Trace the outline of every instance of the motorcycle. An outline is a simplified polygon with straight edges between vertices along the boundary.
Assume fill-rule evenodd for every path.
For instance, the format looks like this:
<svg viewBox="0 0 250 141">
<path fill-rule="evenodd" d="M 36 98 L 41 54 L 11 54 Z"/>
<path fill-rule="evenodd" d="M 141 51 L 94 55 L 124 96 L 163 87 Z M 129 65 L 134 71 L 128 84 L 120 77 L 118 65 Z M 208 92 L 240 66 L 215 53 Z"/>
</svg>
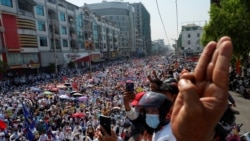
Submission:
<svg viewBox="0 0 250 141">
<path fill-rule="evenodd" d="M 249 82 L 250 80 L 248 78 L 244 78 L 239 76 L 236 76 L 235 79 L 232 80 L 229 84 L 229 88 L 230 90 L 240 94 L 245 98 L 247 99 L 250 98 L 250 91 Z"/>
<path fill-rule="evenodd" d="M 235 115 L 238 114 L 239 114 L 239 112 L 233 109 L 231 104 L 229 104 L 228 108 L 227 108 L 222 117 L 218 123 L 215 128 L 214 140 L 217 141 L 234 141 L 232 140 L 228 140 L 230 139 L 229 137 L 233 135 L 236 137 L 240 138 L 239 135 L 235 136 L 237 134 L 234 134 L 239 132 L 242 125 L 243 124 L 237 124 L 235 123 L 236 119 Z"/>
<path fill-rule="evenodd" d="M 248 132 L 246 133 L 245 133 L 240 136 L 240 140 L 243 141 L 250 141 L 250 133 Z"/>
</svg>

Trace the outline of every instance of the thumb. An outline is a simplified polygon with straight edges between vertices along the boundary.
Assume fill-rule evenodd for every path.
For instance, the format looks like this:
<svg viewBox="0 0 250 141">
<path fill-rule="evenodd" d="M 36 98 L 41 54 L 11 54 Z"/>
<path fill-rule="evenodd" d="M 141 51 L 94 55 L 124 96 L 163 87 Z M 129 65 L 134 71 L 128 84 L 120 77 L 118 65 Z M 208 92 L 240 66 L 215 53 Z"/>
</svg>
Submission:
<svg viewBox="0 0 250 141">
<path fill-rule="evenodd" d="M 186 79 L 181 79 L 178 83 L 179 93 L 182 98 L 183 96 L 183 102 L 184 106 L 186 106 L 190 108 L 196 106 L 198 106 L 200 103 L 199 98 L 196 87 L 195 86 L 190 80 Z"/>
</svg>

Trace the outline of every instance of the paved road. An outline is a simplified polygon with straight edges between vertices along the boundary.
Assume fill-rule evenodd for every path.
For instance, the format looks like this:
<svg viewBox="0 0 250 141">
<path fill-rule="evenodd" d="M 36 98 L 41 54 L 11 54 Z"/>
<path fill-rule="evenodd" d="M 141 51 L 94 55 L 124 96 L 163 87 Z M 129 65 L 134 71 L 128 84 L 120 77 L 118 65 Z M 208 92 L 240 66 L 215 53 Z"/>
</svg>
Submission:
<svg viewBox="0 0 250 141">
<path fill-rule="evenodd" d="M 235 109 L 240 112 L 240 115 L 237 115 L 236 118 L 236 123 L 243 123 L 243 125 L 241 129 L 242 134 L 243 133 L 246 132 L 250 132 L 250 99 L 246 99 L 244 98 L 240 95 L 236 93 L 231 92 L 231 93 L 234 98 L 236 102 L 236 106 L 237 106 Z"/>
</svg>

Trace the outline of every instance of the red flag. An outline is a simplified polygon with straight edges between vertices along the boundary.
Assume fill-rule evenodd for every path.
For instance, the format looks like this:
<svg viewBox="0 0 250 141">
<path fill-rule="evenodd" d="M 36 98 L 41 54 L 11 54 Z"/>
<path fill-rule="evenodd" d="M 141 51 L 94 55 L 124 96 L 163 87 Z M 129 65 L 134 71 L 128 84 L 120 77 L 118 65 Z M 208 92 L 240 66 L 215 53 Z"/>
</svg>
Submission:
<svg viewBox="0 0 250 141">
<path fill-rule="evenodd" d="M 241 64 L 239 59 L 237 59 L 236 64 L 236 73 L 239 74 L 241 73 Z"/>
</svg>

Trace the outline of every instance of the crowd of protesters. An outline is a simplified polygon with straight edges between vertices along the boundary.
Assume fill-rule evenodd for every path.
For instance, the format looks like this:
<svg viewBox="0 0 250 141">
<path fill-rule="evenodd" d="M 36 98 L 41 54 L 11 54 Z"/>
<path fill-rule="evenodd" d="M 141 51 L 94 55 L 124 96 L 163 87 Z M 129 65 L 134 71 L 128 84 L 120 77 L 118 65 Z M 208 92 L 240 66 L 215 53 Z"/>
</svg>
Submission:
<svg viewBox="0 0 250 141">
<path fill-rule="evenodd" d="M 58 75 L 42 73 L 38 75 L 21 76 L 11 79 L 13 81 L 5 80 L 0 83 L 2 92 L 0 96 L 1 98 L 0 120 L 5 126 L 1 127 L 0 140 L 14 140 L 12 141 L 25 140 L 54 141 L 73 140 L 98 140 L 99 121 L 98 119 L 100 115 L 109 115 L 112 119 L 112 127 L 120 140 L 128 140 L 133 131 L 130 127 L 131 123 L 126 117 L 124 110 L 123 96 L 126 81 L 131 80 L 135 83 L 135 92 L 150 91 L 150 82 L 147 77 L 154 71 L 160 79 L 164 80 L 167 75 L 172 75 L 177 78 L 180 70 L 187 66 L 191 69 L 193 68 L 193 63 L 177 64 L 174 59 L 168 58 L 164 56 L 152 56 L 147 58 L 133 59 L 129 61 L 120 62 L 114 62 L 109 65 L 102 68 L 98 71 L 83 73 L 80 69 L 76 70 L 62 70 Z M 14 83 L 17 85 L 12 85 Z"/>
<path fill-rule="evenodd" d="M 211 42 L 205 47 L 197 65 L 186 61 L 178 62 L 170 57 L 162 56 L 151 56 L 147 58 L 135 59 L 128 60 L 122 63 L 113 63 L 102 68 L 101 71 L 93 71 L 85 73 L 80 70 L 66 70 L 62 71 L 57 74 L 41 74 L 34 76 L 30 75 L 14 77 L 10 75 L 13 79 L 1 81 L 0 108 L 0 140 L 3 141 L 9 140 L 14 141 L 68 141 L 119 141 L 146 140 L 150 141 L 167 140 L 217 140 L 214 135 L 217 131 L 215 127 L 225 113 L 225 109 L 229 109 L 228 104 L 228 84 L 229 64 L 232 53 L 232 43 L 230 37 L 223 37 L 217 42 Z M 109 116 L 111 119 L 111 124 L 103 123 L 111 126 L 111 132 L 102 124 L 100 120 L 102 116 Z M 126 82 L 133 82 L 135 90 L 127 90 L 126 83 Z M 140 124 L 144 129 L 140 131 Z"/>
<path fill-rule="evenodd" d="M 229 62 L 232 52 L 232 44 L 230 38 L 224 37 L 219 40 L 218 44 L 215 42 L 210 42 L 205 49 L 194 71 L 194 64 L 185 61 L 183 64 L 170 57 L 162 56 L 153 56 L 141 59 L 134 59 L 121 63 L 113 63 L 112 65 L 103 67 L 101 71 L 95 71 L 84 73 L 78 70 L 74 70 L 74 75 L 70 75 L 70 70 L 63 71 L 58 74 L 42 74 L 34 78 L 31 76 L 22 76 L 1 82 L 2 91 L 0 95 L 1 100 L 0 113 L 0 140 L 3 141 L 9 140 L 13 141 L 24 140 L 32 141 L 36 140 L 41 141 L 107 141 L 145 140 L 181 140 L 185 139 L 190 140 L 209 140 L 213 138 L 214 128 L 227 108 L 228 90 L 227 78 L 229 73 Z M 142 116 L 147 116 L 139 122 L 143 122 L 143 126 L 147 125 L 149 130 L 144 129 L 145 134 L 139 134 L 139 138 L 132 138 L 134 134 L 133 132 L 139 129 L 135 121 Z M 111 117 L 111 134 L 107 134 L 108 130 L 104 130 L 104 126 L 100 126 L 99 118 L 104 115 Z M 126 89 L 126 82 L 129 81 L 134 83 L 135 88 L 131 94 Z M 138 100 L 135 109 L 127 107 L 133 103 L 127 103 L 133 100 Z M 204 103 L 207 99 L 209 103 L 209 107 Z M 195 132 L 189 128 L 200 129 Z M 131 95 L 137 93 L 135 99 Z M 13 81 L 17 86 L 12 86 Z M 138 93 L 144 93 L 141 97 Z M 182 78 L 178 81 L 180 74 Z M 189 121 L 182 119 L 193 119 Z M 217 77 L 221 75 L 223 79 Z M 204 89 L 199 89 L 202 85 Z M 213 101 L 208 99 L 213 97 Z M 205 109 L 201 112 L 200 108 Z M 187 73 L 191 71 L 194 73 Z"/>
</svg>

